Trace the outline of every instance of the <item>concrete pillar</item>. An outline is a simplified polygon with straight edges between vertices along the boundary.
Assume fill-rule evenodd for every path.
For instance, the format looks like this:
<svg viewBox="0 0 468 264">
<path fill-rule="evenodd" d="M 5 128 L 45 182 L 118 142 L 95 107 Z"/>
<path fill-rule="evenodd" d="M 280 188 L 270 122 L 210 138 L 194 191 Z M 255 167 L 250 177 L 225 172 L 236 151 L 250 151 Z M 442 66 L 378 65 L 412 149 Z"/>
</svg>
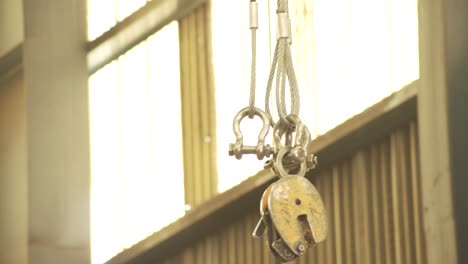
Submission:
<svg viewBox="0 0 468 264">
<path fill-rule="evenodd" d="M 25 82 L 27 117 L 28 193 L 28 251 L 29 263 L 90 263 L 89 231 L 90 197 L 90 166 L 88 116 L 88 101 L 86 55 L 84 48 L 86 37 L 86 0 L 23 0 L 25 36 L 23 57 Z"/>
<path fill-rule="evenodd" d="M 26 140 L 26 126 L 25 97 L 22 72 L 18 72 L 6 80 L 0 82 L 0 263 L 14 263 L 23 264 L 27 263 L 27 163 Z"/>
<path fill-rule="evenodd" d="M 468 197 L 466 189 L 468 186 L 468 26 L 468 1 L 462 0 L 445 0 L 445 24 L 446 34 L 445 42 L 446 48 L 447 78 L 449 126 L 451 165 L 453 180 L 453 192 L 456 223 L 458 258 L 458 263 L 468 263 Z"/>
<path fill-rule="evenodd" d="M 468 183 L 468 136 L 468 33 L 466 25 L 468 24 L 468 2 L 461 0 L 419 0 L 420 79 L 421 83 L 418 95 L 418 114 L 420 141 L 420 151 L 425 240 L 428 264 L 448 263 L 467 263 L 468 259 L 468 231 L 467 226 L 468 216 L 466 187 Z"/>
</svg>

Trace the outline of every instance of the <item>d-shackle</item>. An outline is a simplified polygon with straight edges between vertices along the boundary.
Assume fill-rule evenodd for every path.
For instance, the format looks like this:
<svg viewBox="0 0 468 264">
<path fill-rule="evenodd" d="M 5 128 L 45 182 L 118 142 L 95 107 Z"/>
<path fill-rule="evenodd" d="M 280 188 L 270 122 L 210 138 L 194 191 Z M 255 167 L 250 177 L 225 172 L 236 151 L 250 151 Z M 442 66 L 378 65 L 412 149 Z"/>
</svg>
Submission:
<svg viewBox="0 0 468 264">
<path fill-rule="evenodd" d="M 243 146 L 243 136 L 240 128 L 240 124 L 241 120 L 250 114 L 251 108 L 247 107 L 238 112 L 233 121 L 233 130 L 236 137 L 236 142 L 229 145 L 229 155 L 234 156 L 238 159 L 241 159 L 243 154 L 256 154 L 258 159 L 260 160 L 273 154 L 273 149 L 269 144 L 265 145 L 265 139 L 268 133 L 270 125 L 270 118 L 268 114 L 258 108 L 254 107 L 253 111 L 253 115 L 261 118 L 263 122 L 263 126 L 258 136 L 257 146 Z"/>
</svg>

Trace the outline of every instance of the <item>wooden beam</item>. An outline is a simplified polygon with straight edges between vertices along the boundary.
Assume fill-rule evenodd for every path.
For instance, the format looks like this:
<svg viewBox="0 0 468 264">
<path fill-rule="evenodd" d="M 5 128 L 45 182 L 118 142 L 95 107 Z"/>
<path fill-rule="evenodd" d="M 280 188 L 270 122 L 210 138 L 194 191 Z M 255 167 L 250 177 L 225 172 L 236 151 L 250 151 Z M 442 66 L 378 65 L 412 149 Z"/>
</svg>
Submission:
<svg viewBox="0 0 468 264">
<path fill-rule="evenodd" d="M 87 43 L 85 48 L 88 52 L 88 69 L 89 73 L 93 73 L 116 58 L 160 29 L 172 21 L 182 17 L 197 7 L 206 2 L 206 0 L 154 0 L 149 2 L 143 7 L 125 19 L 96 39 Z"/>
<path fill-rule="evenodd" d="M 182 218 L 158 232 L 150 236 L 139 243 L 119 254 L 107 262 L 108 264 L 127 263 L 154 263 L 158 260 L 180 252 L 187 245 L 206 234 L 223 228 L 232 221 L 244 216 L 244 213 L 258 207 L 258 202 L 264 190 L 275 178 L 272 170 L 262 170 L 256 175 L 249 178 L 240 184 L 210 200 L 189 212 Z M 337 159 L 358 148 L 386 135 L 393 129 L 407 123 L 410 119 L 414 119 L 416 115 L 416 97 L 418 82 L 414 82 L 401 90 L 388 97 L 315 140 L 311 144 L 311 148 L 320 158 L 319 165 L 320 169 L 325 169 Z"/>
</svg>

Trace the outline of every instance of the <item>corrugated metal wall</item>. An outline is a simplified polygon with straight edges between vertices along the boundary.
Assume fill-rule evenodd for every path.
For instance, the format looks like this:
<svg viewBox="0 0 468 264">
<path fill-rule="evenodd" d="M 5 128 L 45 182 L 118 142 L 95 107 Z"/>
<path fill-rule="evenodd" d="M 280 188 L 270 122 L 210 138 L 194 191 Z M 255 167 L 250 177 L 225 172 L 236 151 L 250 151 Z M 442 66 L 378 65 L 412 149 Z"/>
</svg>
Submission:
<svg viewBox="0 0 468 264">
<path fill-rule="evenodd" d="M 350 263 L 362 264 L 387 263 L 425 263 L 425 254 L 423 246 L 420 189 L 420 178 L 418 160 L 417 130 L 415 121 L 394 131 L 388 136 L 358 150 L 350 156 L 330 168 L 324 168 L 311 180 L 321 193 L 327 208 L 331 227 L 331 231 L 326 242 L 308 250 L 307 254 L 292 263 L 327 263 L 331 264 Z M 260 216 L 257 210 L 248 212 L 237 220 L 224 226 L 220 222 L 220 231 L 208 235 L 189 247 L 181 251 L 179 255 L 171 257 L 163 263 L 168 264 L 202 264 L 275 263 L 265 242 L 252 239 L 251 233 Z M 257 204 L 259 200 L 251 202 Z"/>
<path fill-rule="evenodd" d="M 193 207 L 200 204 L 217 193 L 216 154 L 215 105 L 211 67 L 209 63 L 211 54 L 209 17 L 209 10 L 205 3 L 179 21 L 179 29 L 181 68 L 181 84 L 184 156 L 185 194 L 186 204 Z"/>
</svg>

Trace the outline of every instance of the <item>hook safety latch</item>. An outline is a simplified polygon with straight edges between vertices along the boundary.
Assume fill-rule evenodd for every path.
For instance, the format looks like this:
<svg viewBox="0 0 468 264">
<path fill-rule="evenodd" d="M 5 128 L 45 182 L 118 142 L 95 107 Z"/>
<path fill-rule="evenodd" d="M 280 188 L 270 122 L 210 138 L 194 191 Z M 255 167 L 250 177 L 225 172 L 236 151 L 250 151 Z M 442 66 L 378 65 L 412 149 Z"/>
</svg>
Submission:
<svg viewBox="0 0 468 264">
<path fill-rule="evenodd" d="M 269 144 L 265 145 L 265 139 L 268 133 L 270 125 L 270 117 L 263 111 L 257 108 L 253 108 L 253 115 L 261 118 L 263 122 L 263 126 L 258 136 L 257 146 L 243 146 L 243 137 L 242 133 L 240 129 L 240 123 L 242 119 L 249 115 L 251 110 L 248 106 L 238 112 L 233 121 L 233 130 L 236 137 L 236 141 L 235 144 L 229 144 L 229 155 L 234 156 L 238 159 L 242 158 L 243 154 L 256 154 L 258 159 L 260 160 L 273 154 L 273 149 Z"/>
</svg>

